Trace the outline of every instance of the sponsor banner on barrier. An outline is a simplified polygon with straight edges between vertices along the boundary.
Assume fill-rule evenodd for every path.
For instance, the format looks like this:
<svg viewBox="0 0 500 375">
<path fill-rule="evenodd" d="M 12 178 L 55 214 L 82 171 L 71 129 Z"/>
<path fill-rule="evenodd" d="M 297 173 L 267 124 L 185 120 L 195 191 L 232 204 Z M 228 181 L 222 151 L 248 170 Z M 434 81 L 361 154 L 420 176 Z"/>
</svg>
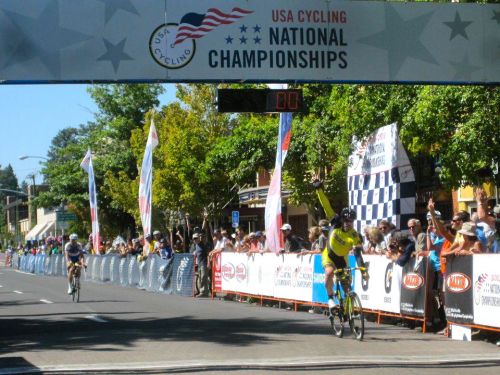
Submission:
<svg viewBox="0 0 500 375">
<path fill-rule="evenodd" d="M 174 271 L 172 277 L 172 290 L 174 294 L 185 296 L 193 296 L 194 265 L 194 259 L 192 254 L 176 254 L 173 260 L 173 267 Z"/>
<path fill-rule="evenodd" d="M 262 282 L 259 276 L 261 272 L 262 264 L 262 254 L 252 254 L 248 255 L 244 254 L 247 259 L 246 266 L 247 264 L 247 282 L 246 289 L 247 293 L 256 295 L 260 295 L 261 288 L 262 286 Z"/>
<path fill-rule="evenodd" d="M 222 290 L 287 299 L 292 299 L 310 302 L 312 298 L 314 257 L 308 256 L 300 257 L 296 255 L 254 254 L 222 253 L 221 262 L 221 272 L 222 278 L 221 282 Z"/>
<path fill-rule="evenodd" d="M 298 256 L 295 254 L 288 254 L 290 255 L 279 256 L 276 265 L 275 289 L 274 294 L 275 297 L 289 299 L 311 302 L 312 298 L 313 275 L 314 261 L 313 257 L 309 256 Z"/>
<path fill-rule="evenodd" d="M 275 254 L 267 253 L 259 256 L 256 255 L 254 258 L 259 260 L 258 264 L 259 268 L 258 272 L 259 290 L 256 294 L 270 296 L 274 296 L 274 284 L 275 270 L 276 268 L 275 263 L 279 257 Z"/>
<path fill-rule="evenodd" d="M 292 286 L 292 267 L 289 261 L 291 259 L 284 254 L 278 256 L 275 262 L 274 285 L 274 297 L 283 298 L 287 298 L 291 294 Z"/>
<path fill-rule="evenodd" d="M 327 303 L 328 298 L 324 284 L 324 280 L 325 276 L 322 264 L 322 260 L 321 255 L 315 255 L 313 265 L 313 284 L 312 297 L 312 301 L 316 303 Z"/>
<path fill-rule="evenodd" d="M 223 290 L 235 291 L 243 293 L 249 293 L 248 280 L 248 272 L 247 274 L 248 266 L 248 257 L 246 254 L 230 253 L 222 253 L 221 271 L 222 273 L 222 281 L 221 285 Z"/>
<path fill-rule="evenodd" d="M 212 264 L 213 269 L 212 270 L 213 288 L 213 292 L 219 292 L 222 290 L 222 286 L 221 259 L 222 258 L 221 253 L 217 253 L 214 257 Z"/>
<path fill-rule="evenodd" d="M 401 314 L 422 317 L 425 315 L 425 301 L 427 284 L 426 273 L 428 261 L 426 257 L 419 257 L 417 258 L 411 258 L 403 269 L 401 286 L 400 309 Z"/>
<path fill-rule="evenodd" d="M 448 320 L 457 323 L 461 323 L 470 324 L 474 322 L 473 295 L 473 290 L 471 277 L 473 268 L 473 256 L 460 256 L 452 258 L 451 262 L 447 262 L 447 266 L 445 278 L 445 306 L 446 316 Z"/>
<path fill-rule="evenodd" d="M 500 327 L 500 272 L 499 265 L 500 257 L 496 254 L 482 254 L 473 256 L 473 276 L 472 283 L 474 304 L 473 309 L 474 323 L 487 326 Z"/>
<path fill-rule="evenodd" d="M 312 292 L 314 265 L 314 257 L 309 255 L 299 256 L 290 255 L 292 266 L 292 292 L 289 298 L 301 301 L 305 301 L 312 302 Z"/>
<path fill-rule="evenodd" d="M 356 271 L 354 275 L 354 290 L 358 295 L 364 308 L 368 309 L 384 311 L 396 313 L 400 313 L 400 304 L 401 282 L 402 268 L 389 259 L 385 257 L 377 255 L 364 255 L 363 257 L 369 272 L 369 279 L 363 282 L 360 271 Z M 351 267 L 357 267 L 353 255 L 350 259 Z"/>
</svg>

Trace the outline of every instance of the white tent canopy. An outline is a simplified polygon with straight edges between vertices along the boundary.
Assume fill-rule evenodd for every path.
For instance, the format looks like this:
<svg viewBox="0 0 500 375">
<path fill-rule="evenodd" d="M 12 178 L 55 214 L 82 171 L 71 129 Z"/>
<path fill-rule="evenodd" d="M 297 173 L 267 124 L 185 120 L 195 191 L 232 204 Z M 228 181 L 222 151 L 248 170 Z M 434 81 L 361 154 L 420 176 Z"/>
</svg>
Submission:
<svg viewBox="0 0 500 375">
<path fill-rule="evenodd" d="M 48 236 L 49 232 L 54 230 L 55 226 L 55 222 L 53 221 L 47 221 L 36 224 L 26 235 L 25 238 L 26 241 L 31 240 L 40 240 Z"/>
</svg>

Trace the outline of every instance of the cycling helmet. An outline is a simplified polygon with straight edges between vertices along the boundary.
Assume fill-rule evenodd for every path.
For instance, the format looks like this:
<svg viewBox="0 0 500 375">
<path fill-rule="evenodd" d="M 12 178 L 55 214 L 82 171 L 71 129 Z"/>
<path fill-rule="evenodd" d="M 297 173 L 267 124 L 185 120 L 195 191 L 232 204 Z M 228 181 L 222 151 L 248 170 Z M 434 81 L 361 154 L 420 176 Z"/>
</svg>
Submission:
<svg viewBox="0 0 500 375">
<path fill-rule="evenodd" d="M 70 235 L 69 238 L 71 240 L 76 240 L 78 239 L 78 235 L 74 233 Z"/>
<path fill-rule="evenodd" d="M 341 221 L 342 220 L 355 220 L 356 218 L 356 212 L 352 209 L 348 207 L 344 208 L 343 208 L 340 214 Z"/>
</svg>

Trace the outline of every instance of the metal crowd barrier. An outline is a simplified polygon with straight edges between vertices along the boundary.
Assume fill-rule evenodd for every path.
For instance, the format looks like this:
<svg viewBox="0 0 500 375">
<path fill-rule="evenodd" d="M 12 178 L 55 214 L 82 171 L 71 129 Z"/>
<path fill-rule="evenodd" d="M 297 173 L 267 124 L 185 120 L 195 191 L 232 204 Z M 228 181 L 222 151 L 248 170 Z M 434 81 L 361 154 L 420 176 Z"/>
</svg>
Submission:
<svg viewBox="0 0 500 375">
<path fill-rule="evenodd" d="M 153 292 L 193 296 L 193 289 L 185 286 L 194 286 L 194 260 L 192 254 L 177 254 L 170 260 L 163 259 L 157 255 L 151 255 L 144 261 L 138 262 L 135 256 L 122 257 L 116 254 L 90 255 L 86 256 L 87 269 L 83 274 L 84 281 L 115 284 L 125 287 L 134 287 Z M 48 276 L 67 276 L 66 263 L 62 254 L 48 255 L 42 253 L 37 255 L 27 254 L 22 255 L 14 254 L 12 258 L 12 267 L 25 272 Z M 179 281 L 183 281 L 183 289 L 178 286 Z M 175 274 L 175 280 L 171 279 Z"/>
</svg>

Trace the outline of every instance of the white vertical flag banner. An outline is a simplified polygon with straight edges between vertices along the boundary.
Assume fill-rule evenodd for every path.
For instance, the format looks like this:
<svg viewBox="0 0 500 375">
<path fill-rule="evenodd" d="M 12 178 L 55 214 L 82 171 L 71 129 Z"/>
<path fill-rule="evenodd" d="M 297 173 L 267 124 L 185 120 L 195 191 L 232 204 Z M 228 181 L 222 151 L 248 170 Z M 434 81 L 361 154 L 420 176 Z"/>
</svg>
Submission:
<svg viewBox="0 0 500 375">
<path fill-rule="evenodd" d="M 100 238 L 98 216 L 97 196 L 96 189 L 92 158 L 91 150 L 89 149 L 86 154 L 80 165 L 88 174 L 89 196 L 92 230 L 92 238 L 93 248 L 96 254 L 100 254 Z"/>
<path fill-rule="evenodd" d="M 356 210 L 357 219 L 354 223 L 356 230 L 360 231 L 367 226 L 376 226 L 379 221 L 383 219 L 390 221 L 398 228 L 403 229 L 402 226 L 406 226 L 407 220 L 413 216 L 415 211 L 415 177 L 408 157 L 398 135 L 397 124 L 393 123 L 380 128 L 363 140 L 354 140 L 354 151 L 350 157 L 350 164 L 348 170 L 348 183 L 349 205 Z"/>
<path fill-rule="evenodd" d="M 282 168 L 289 146 L 291 138 L 292 113 L 280 113 L 280 120 L 278 140 L 275 167 L 271 180 L 266 200 L 265 215 L 266 247 L 273 252 L 277 252 L 284 247 L 283 240 L 281 236 L 280 230 L 282 223 L 281 208 L 282 204 L 281 195 L 281 183 L 282 179 L 281 174 Z"/>
<path fill-rule="evenodd" d="M 153 150 L 158 144 L 158 138 L 153 119 L 152 119 L 148 137 L 141 169 L 140 173 L 139 196 L 139 205 L 141 220 L 143 228 L 144 237 L 151 233 L 151 216 L 152 194 L 152 162 Z"/>
</svg>

